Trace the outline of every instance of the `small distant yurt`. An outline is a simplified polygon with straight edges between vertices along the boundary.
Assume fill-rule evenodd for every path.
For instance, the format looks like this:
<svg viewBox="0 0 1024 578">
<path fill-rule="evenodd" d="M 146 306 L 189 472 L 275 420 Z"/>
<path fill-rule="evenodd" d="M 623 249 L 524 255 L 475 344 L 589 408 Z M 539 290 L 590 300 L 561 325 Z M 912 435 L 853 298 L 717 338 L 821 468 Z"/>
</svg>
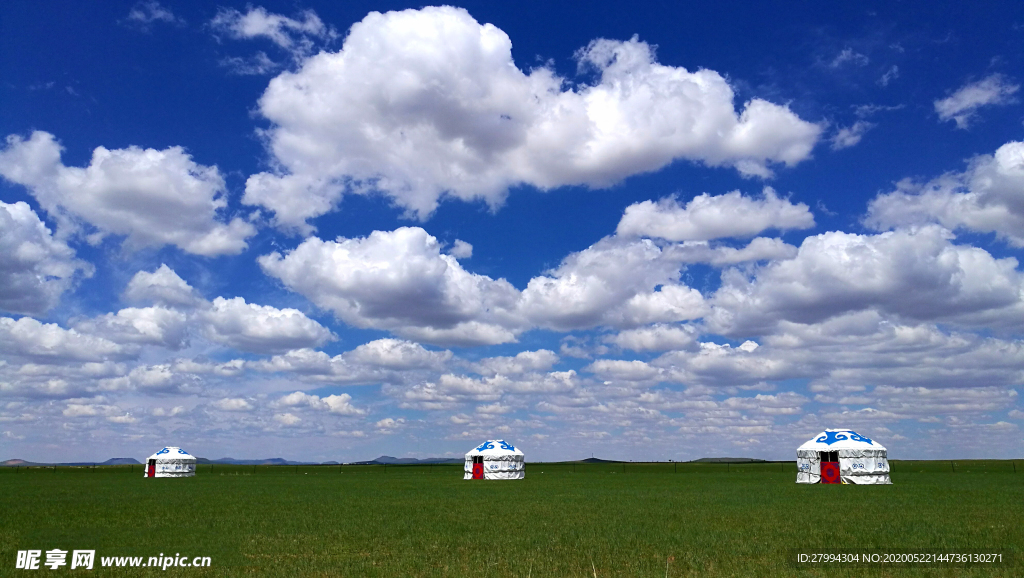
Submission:
<svg viewBox="0 0 1024 578">
<path fill-rule="evenodd" d="M 525 478 L 525 464 L 523 452 L 504 440 L 488 440 L 466 454 L 465 459 L 465 472 L 464 479 L 507 480 Z"/>
<path fill-rule="evenodd" d="M 144 470 L 144 477 L 191 477 L 195 475 L 196 467 L 196 458 L 181 448 L 175 447 L 165 447 L 148 458 Z"/>
<path fill-rule="evenodd" d="M 870 484 L 891 484 L 886 448 L 877 442 L 848 429 L 827 429 L 797 448 L 797 460 L 798 468 L 797 483 Z"/>
</svg>

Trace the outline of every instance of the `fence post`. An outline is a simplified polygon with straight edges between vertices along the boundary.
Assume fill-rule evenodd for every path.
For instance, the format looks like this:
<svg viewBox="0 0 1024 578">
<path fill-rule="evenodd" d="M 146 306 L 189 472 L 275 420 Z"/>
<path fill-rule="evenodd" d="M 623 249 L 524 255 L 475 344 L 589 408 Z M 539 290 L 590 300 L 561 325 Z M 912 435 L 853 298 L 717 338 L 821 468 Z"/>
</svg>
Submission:
<svg viewBox="0 0 1024 578">
<path fill-rule="evenodd" d="M 951 461 L 951 467 L 953 472 L 955 473 L 955 466 L 954 462 Z"/>
</svg>

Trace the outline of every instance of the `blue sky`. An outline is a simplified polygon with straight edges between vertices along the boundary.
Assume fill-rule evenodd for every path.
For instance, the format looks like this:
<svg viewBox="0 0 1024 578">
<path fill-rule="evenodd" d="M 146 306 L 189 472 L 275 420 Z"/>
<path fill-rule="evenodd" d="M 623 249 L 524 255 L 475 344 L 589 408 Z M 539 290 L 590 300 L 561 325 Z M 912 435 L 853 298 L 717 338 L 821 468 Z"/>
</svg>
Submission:
<svg viewBox="0 0 1024 578">
<path fill-rule="evenodd" d="M 48 461 L 148 455 L 157 446 L 178 445 L 199 456 L 349 461 L 374 457 L 460 455 L 485 438 L 508 438 L 534 459 L 689 459 L 717 455 L 788 459 L 797 445 L 827 427 L 850 427 L 885 444 L 894 458 L 1012 457 L 1022 449 L 1024 191 L 1024 10 L 1016 3 L 953 4 L 913 3 L 820 7 L 799 3 L 616 7 L 542 3 L 475 3 L 444 7 L 378 3 L 149 3 L 12 3 L 0 11 L 0 319 L 0 457 Z"/>
</svg>

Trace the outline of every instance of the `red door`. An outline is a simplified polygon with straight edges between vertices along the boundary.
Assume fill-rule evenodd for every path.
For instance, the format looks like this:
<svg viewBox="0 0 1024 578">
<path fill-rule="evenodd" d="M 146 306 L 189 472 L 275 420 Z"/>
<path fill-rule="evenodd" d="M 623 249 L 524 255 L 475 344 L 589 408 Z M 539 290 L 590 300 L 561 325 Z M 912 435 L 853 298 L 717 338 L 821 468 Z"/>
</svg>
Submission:
<svg viewBox="0 0 1024 578">
<path fill-rule="evenodd" d="M 147 477 L 155 477 L 155 460 L 149 460 L 147 472 Z"/>
<path fill-rule="evenodd" d="M 483 472 L 484 472 L 482 463 L 474 463 L 472 471 L 472 479 L 483 479 Z"/>
<path fill-rule="evenodd" d="M 839 462 L 821 462 L 820 465 L 821 483 L 826 484 L 839 484 L 841 483 Z"/>
</svg>

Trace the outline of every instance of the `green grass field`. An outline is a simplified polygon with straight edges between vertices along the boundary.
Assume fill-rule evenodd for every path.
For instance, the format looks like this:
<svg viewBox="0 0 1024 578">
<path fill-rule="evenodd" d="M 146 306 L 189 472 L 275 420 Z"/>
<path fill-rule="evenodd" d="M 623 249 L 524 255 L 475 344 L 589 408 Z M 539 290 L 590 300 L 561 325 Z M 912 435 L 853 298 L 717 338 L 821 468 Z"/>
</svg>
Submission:
<svg viewBox="0 0 1024 578">
<path fill-rule="evenodd" d="M 96 570 L 38 569 L 39 575 L 134 576 L 171 573 L 192 576 L 252 575 L 273 576 L 681 576 L 1024 576 L 1024 462 L 990 461 L 947 462 L 893 462 L 893 486 L 795 485 L 795 464 L 528 464 L 526 480 L 505 482 L 463 481 L 460 466 L 406 467 L 350 466 L 285 467 L 200 465 L 197 477 L 186 479 L 142 479 L 140 467 L 0 469 L 0 576 L 23 575 L 14 565 L 18 549 L 96 549 Z M 806 569 L 788 565 L 787 551 L 794 548 L 885 548 L 1000 549 L 1022 559 L 1000 568 L 895 569 L 885 568 Z M 140 568 L 100 569 L 101 556 L 211 556 L 212 568 Z"/>
</svg>

